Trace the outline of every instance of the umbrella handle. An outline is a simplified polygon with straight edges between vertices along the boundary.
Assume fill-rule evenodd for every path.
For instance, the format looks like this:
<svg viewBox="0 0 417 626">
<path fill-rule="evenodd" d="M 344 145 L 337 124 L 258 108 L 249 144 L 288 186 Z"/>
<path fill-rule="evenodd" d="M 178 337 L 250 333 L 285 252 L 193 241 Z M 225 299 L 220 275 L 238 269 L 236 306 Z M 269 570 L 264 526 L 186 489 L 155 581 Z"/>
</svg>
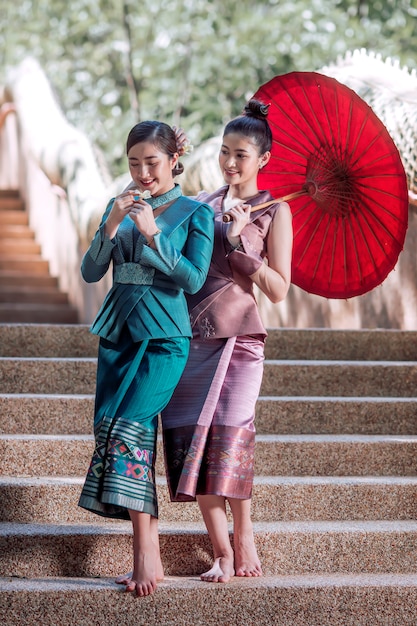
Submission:
<svg viewBox="0 0 417 626">
<path fill-rule="evenodd" d="M 300 197 L 300 196 L 308 194 L 307 190 L 303 189 L 303 190 L 289 194 L 281 198 L 271 200 L 255 206 L 251 207 L 250 213 L 280 202 L 284 202 L 290 200 Z M 230 223 L 233 219 L 230 213 L 226 212 L 223 216 L 223 222 Z"/>
</svg>

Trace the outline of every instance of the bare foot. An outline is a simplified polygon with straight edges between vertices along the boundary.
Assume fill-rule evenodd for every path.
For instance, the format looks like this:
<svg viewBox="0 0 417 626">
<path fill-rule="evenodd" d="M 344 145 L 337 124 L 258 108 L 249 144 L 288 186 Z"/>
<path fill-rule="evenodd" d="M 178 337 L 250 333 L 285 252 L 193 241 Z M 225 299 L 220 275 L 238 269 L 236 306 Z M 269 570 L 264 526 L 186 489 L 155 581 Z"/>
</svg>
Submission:
<svg viewBox="0 0 417 626">
<path fill-rule="evenodd" d="M 234 543 L 236 571 L 236 576 L 243 577 L 259 577 L 263 575 L 260 561 L 258 557 L 254 541 L 253 536 L 245 536 L 241 538 L 236 537 Z"/>
<path fill-rule="evenodd" d="M 117 584 L 128 585 L 131 581 L 133 575 L 133 571 L 123 575 L 118 576 L 115 581 Z M 157 563 L 156 570 L 156 578 L 157 582 L 160 582 L 164 580 L 164 572 L 161 560 L 159 558 L 159 563 Z"/>
<path fill-rule="evenodd" d="M 136 592 L 136 596 L 143 597 L 153 594 L 156 588 L 157 584 L 155 554 L 153 550 L 149 550 L 140 552 L 135 560 L 135 567 L 129 582 L 126 585 L 126 592 Z"/>
<path fill-rule="evenodd" d="M 207 582 L 217 582 L 224 583 L 228 582 L 233 575 L 234 577 L 233 560 L 228 557 L 219 557 L 215 559 L 215 560 L 211 569 L 204 573 L 200 575 L 200 580 Z"/>
<path fill-rule="evenodd" d="M 164 572 L 162 563 L 159 550 L 159 546 L 155 548 L 157 553 L 156 560 L 156 578 L 157 582 L 161 582 L 164 578 Z M 128 585 L 131 581 L 133 575 L 132 571 L 126 574 L 118 576 L 115 581 L 117 584 Z"/>
</svg>

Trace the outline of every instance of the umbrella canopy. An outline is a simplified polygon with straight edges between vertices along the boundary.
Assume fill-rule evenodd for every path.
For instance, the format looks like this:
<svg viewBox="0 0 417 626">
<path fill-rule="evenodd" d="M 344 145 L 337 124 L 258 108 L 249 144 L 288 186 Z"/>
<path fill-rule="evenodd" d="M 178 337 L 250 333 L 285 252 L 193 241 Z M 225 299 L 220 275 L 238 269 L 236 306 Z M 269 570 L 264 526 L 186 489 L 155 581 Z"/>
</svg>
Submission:
<svg viewBox="0 0 417 626">
<path fill-rule="evenodd" d="M 260 173 L 258 182 L 261 189 L 269 189 L 275 198 L 299 196 L 290 201 L 293 218 L 294 240 L 293 253 L 292 282 L 308 292 L 331 298 L 348 298 L 366 293 L 382 282 L 393 268 L 403 247 L 408 221 L 408 191 L 406 175 L 398 151 L 385 127 L 369 106 L 353 91 L 332 78 L 313 72 L 294 72 L 276 77 L 259 88 L 253 97 L 270 105 L 268 117 L 273 136 L 272 157 Z"/>
</svg>

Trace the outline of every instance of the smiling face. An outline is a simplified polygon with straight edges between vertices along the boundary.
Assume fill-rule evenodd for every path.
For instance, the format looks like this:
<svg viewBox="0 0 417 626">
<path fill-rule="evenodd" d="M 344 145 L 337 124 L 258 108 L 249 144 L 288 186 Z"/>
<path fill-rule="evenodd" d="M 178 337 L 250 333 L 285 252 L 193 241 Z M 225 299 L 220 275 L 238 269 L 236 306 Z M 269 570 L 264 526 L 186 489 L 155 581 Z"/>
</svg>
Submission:
<svg viewBox="0 0 417 626">
<path fill-rule="evenodd" d="M 233 186 L 237 186 L 241 191 L 241 197 L 252 195 L 257 192 L 257 177 L 259 168 L 269 160 L 269 152 L 259 156 L 258 148 L 251 139 L 239 133 L 229 133 L 223 137 L 223 141 L 219 155 L 219 164 L 226 184 Z"/>
<path fill-rule="evenodd" d="M 131 177 L 141 191 L 148 190 L 152 196 L 158 196 L 172 189 L 173 185 L 173 176 L 172 171 L 178 160 L 178 153 L 171 157 L 157 148 L 153 142 L 138 142 L 130 148 L 127 155 Z"/>
</svg>

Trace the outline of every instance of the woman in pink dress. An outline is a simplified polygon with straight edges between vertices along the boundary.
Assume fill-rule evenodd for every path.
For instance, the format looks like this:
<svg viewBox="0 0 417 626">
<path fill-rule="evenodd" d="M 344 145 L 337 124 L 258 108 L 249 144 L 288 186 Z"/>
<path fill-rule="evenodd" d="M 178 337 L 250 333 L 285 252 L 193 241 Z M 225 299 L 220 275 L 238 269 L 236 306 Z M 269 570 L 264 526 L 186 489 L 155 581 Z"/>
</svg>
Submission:
<svg viewBox="0 0 417 626">
<path fill-rule="evenodd" d="M 219 161 L 226 185 L 212 193 L 201 192 L 196 199 L 211 205 L 215 212 L 215 239 L 213 255 L 207 279 L 201 290 L 187 298 L 193 329 L 190 354 L 183 376 L 162 416 L 167 478 L 172 501 L 198 501 L 213 546 L 214 562 L 212 567 L 200 577 L 209 582 L 226 582 L 233 576 L 250 577 L 263 575 L 256 549 L 250 512 L 254 470 L 255 427 L 254 423 L 255 407 L 262 380 L 266 332 L 259 313 L 253 289 L 254 284 L 275 304 L 286 297 L 291 282 L 292 232 L 292 215 L 287 203 L 277 202 L 267 207 L 251 212 L 252 207 L 273 199 L 269 191 L 259 191 L 257 183 L 258 171 L 269 161 L 272 142 L 271 131 L 267 120 L 268 106 L 252 99 L 247 105 L 243 114 L 232 120 L 225 127 Z M 233 548 L 229 536 L 226 500 L 229 504 L 233 519 Z M 233 219 L 229 224 L 222 220 L 226 210 Z"/>
</svg>

